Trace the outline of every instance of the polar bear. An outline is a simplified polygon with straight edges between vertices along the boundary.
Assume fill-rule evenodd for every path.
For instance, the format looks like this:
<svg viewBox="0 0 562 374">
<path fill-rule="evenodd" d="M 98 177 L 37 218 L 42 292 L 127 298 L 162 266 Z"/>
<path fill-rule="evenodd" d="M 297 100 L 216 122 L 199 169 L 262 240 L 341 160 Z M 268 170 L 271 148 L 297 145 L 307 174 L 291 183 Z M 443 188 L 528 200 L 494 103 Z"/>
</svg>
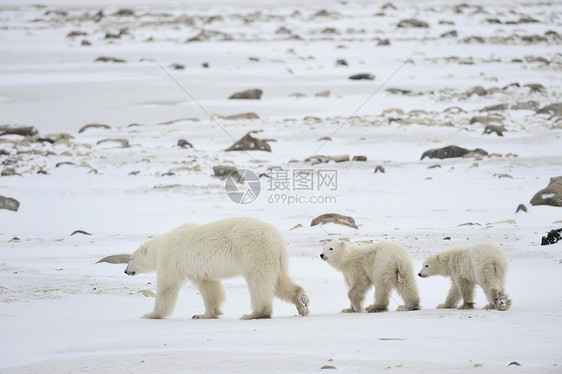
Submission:
<svg viewBox="0 0 562 374">
<path fill-rule="evenodd" d="M 504 283 L 508 260 L 503 250 L 498 246 L 487 243 L 480 243 L 470 247 L 459 247 L 431 256 L 424 262 L 418 275 L 424 279 L 435 274 L 452 278 L 452 284 L 445 302 L 436 308 L 455 308 L 462 297 L 463 303 L 458 309 L 474 309 L 474 291 L 475 285 L 481 286 L 487 298 L 489 304 L 484 309 L 496 309 L 502 311 L 508 310 L 512 302 L 504 292 Z"/>
<path fill-rule="evenodd" d="M 352 245 L 343 241 L 329 241 L 324 246 L 323 251 L 320 257 L 342 273 L 349 289 L 348 296 L 350 303 L 350 307 L 341 311 L 345 313 L 362 311 L 362 303 L 369 288 L 374 285 L 375 289 L 375 299 L 374 304 L 366 308 L 366 312 L 384 312 L 388 310 L 389 298 L 392 290 L 395 288 L 405 303 L 396 309 L 403 311 L 420 309 L 418 292 L 415 280 L 415 275 L 412 262 L 408 253 L 404 247 L 392 242 L 382 242 L 375 244 L 363 246 Z"/>
<path fill-rule="evenodd" d="M 172 231 L 156 237 L 141 245 L 132 255 L 124 273 L 129 275 L 157 271 L 157 289 L 154 310 L 143 318 L 157 319 L 166 317 L 173 311 L 180 288 L 186 279 L 191 280 L 198 287 L 205 304 L 205 313 L 192 317 L 198 319 L 207 319 L 216 318 L 222 314 L 221 305 L 225 298 L 221 279 L 242 275 L 246 280 L 249 288 L 253 313 L 242 316 L 242 319 L 271 318 L 273 295 L 295 304 L 300 315 L 307 315 L 309 300 L 303 289 L 292 281 L 288 274 L 288 255 L 285 242 L 282 236 L 273 226 L 254 218 L 231 218 L 205 224 L 187 224 L 179 227 Z"/>
</svg>

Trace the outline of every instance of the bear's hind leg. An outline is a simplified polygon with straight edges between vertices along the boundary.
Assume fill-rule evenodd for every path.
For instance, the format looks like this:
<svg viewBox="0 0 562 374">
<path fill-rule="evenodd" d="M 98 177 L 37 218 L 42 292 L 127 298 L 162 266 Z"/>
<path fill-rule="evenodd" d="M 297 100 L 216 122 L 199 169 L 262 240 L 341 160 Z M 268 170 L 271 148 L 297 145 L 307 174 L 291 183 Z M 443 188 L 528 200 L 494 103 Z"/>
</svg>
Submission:
<svg viewBox="0 0 562 374">
<path fill-rule="evenodd" d="M 220 308 L 225 299 L 225 295 L 223 286 L 221 282 L 216 280 L 203 280 L 199 281 L 193 281 L 198 287 L 201 295 L 204 301 L 205 307 L 205 313 L 193 316 L 194 319 L 214 319 L 223 314 Z"/>
<path fill-rule="evenodd" d="M 292 302 L 296 307 L 299 315 L 304 316 L 308 315 L 309 311 L 308 306 L 310 302 L 308 297 L 304 291 L 300 286 L 293 282 L 287 273 L 282 271 L 277 280 L 277 283 L 274 291 L 276 296 L 285 301 Z"/>
<path fill-rule="evenodd" d="M 398 281 L 396 289 L 398 293 L 403 300 L 405 305 L 400 305 L 397 309 L 397 311 L 406 311 L 417 310 L 421 309 L 420 305 L 420 299 L 418 293 L 417 287 L 414 280 L 410 276 L 402 281 Z"/>
<path fill-rule="evenodd" d="M 153 311 L 144 315 L 143 318 L 148 319 L 161 319 L 171 314 L 175 306 L 180 288 L 183 283 L 182 281 L 175 281 L 172 279 L 166 279 L 165 276 L 157 276 L 157 288 L 154 307 Z M 166 273 L 163 271 L 159 271 L 158 274 Z"/>
<path fill-rule="evenodd" d="M 251 274 L 247 275 L 246 278 L 251 298 L 251 304 L 253 311 L 251 314 L 246 314 L 241 317 L 242 320 L 259 319 L 267 319 L 272 317 L 272 305 L 277 276 L 274 274 L 268 274 L 256 270 Z"/>
<path fill-rule="evenodd" d="M 465 279 L 459 279 L 456 283 L 461 295 L 463 300 L 463 304 L 458 309 L 474 309 L 474 292 L 475 284 Z"/>
</svg>

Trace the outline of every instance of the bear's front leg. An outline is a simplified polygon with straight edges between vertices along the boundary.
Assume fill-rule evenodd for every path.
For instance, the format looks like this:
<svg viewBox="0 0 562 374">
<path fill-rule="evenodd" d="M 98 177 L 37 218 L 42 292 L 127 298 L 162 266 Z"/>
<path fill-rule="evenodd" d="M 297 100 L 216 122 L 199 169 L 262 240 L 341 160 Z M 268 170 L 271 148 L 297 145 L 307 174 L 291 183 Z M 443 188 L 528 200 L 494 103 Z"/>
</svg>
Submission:
<svg viewBox="0 0 562 374">
<path fill-rule="evenodd" d="M 173 280 L 167 279 L 162 275 L 164 272 L 158 270 L 157 281 L 157 288 L 155 302 L 153 311 L 144 315 L 143 318 L 148 319 L 159 319 L 164 318 L 172 313 L 177 300 L 179 290 L 182 284 L 182 281 L 177 282 L 173 282 Z"/>
<path fill-rule="evenodd" d="M 350 312 L 358 312 L 358 313 L 362 312 L 362 303 L 364 299 L 365 295 L 371 284 L 368 280 L 364 279 L 357 279 L 351 286 L 348 292 L 348 297 L 350 301 L 350 308 L 342 310 L 343 313 Z"/>
<path fill-rule="evenodd" d="M 444 303 L 438 305 L 436 309 L 441 309 L 456 308 L 461 298 L 461 294 L 455 282 L 452 282 L 452 284 L 447 296 L 447 297 Z"/>
<path fill-rule="evenodd" d="M 194 315 L 192 319 L 215 319 L 219 316 L 223 314 L 220 309 L 221 305 L 225 299 L 225 294 L 223 286 L 220 281 L 212 280 L 206 280 L 196 281 L 192 281 L 198 286 L 200 293 L 203 298 L 205 306 L 205 314 Z"/>
</svg>

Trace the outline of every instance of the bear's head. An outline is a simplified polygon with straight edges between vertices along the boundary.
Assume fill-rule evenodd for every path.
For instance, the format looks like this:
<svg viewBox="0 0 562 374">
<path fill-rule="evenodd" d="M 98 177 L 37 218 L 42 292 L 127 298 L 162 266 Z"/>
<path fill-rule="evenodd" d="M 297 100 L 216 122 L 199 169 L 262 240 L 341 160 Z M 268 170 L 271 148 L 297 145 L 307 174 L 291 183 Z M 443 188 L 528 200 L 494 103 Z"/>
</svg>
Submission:
<svg viewBox="0 0 562 374">
<path fill-rule="evenodd" d="M 325 242 L 323 249 L 323 251 L 320 255 L 321 259 L 333 265 L 341 255 L 346 253 L 346 241 L 334 241 L 330 240 Z"/>
<path fill-rule="evenodd" d="M 132 254 L 127 266 L 124 272 L 128 275 L 135 275 L 141 273 L 146 273 L 156 271 L 156 251 L 152 250 L 150 245 L 151 241 L 143 244 Z"/>
<path fill-rule="evenodd" d="M 430 277 L 428 276 L 436 275 L 440 274 L 440 258 L 439 254 L 438 254 L 430 256 L 424 263 L 423 262 L 422 268 L 418 274 L 420 277 L 425 278 Z"/>
</svg>

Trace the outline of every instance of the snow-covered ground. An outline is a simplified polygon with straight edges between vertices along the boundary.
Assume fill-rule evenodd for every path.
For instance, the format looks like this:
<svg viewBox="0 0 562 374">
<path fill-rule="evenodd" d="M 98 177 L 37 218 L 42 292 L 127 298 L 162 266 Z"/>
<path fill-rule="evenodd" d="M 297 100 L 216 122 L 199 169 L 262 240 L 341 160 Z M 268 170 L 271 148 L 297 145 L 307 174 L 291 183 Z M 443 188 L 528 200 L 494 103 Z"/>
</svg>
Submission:
<svg viewBox="0 0 562 374">
<path fill-rule="evenodd" d="M 43 138 L 62 139 L 54 143 L 29 141 L 17 135 L 0 136 L 1 170 L 12 169 L 17 175 L 0 177 L 0 195 L 17 199 L 22 204 L 17 212 L 0 209 L 0 373 L 90 372 L 313 373 L 334 365 L 338 372 L 443 372 L 529 373 L 562 371 L 562 243 L 540 247 L 540 237 L 562 225 L 562 208 L 530 205 L 528 200 L 554 177 L 562 175 L 561 117 L 535 110 L 562 100 L 560 38 L 562 6 L 556 3 L 510 2 L 451 4 L 443 0 L 420 2 L 392 1 L 394 8 L 381 2 L 227 2 L 141 1 L 133 9 L 125 3 L 83 1 L 1 2 L 0 11 L 0 124 L 35 126 Z M 191 320 L 204 307 L 194 285 L 184 284 L 173 316 L 163 320 L 144 320 L 139 317 L 152 309 L 154 299 L 138 291 L 155 289 L 155 275 L 125 276 L 124 266 L 96 262 L 104 256 L 134 251 L 144 240 L 187 222 L 208 222 L 230 216 L 252 216 L 275 225 L 286 238 L 291 256 L 289 273 L 311 296 L 310 316 L 298 317 L 293 306 L 276 300 L 272 320 L 239 321 L 251 306 L 243 278 L 226 280 L 227 300 L 220 320 Z M 330 236 L 358 241 L 393 240 L 404 245 L 412 255 L 417 270 L 430 253 L 485 240 L 503 246 L 511 262 L 505 287 L 514 304 L 508 312 L 486 311 L 484 294 L 478 289 L 476 310 L 435 310 L 445 298 L 450 283 L 444 278 L 418 279 L 423 310 L 405 313 L 393 311 L 401 300 L 394 294 L 388 314 L 340 314 L 348 302 L 342 276 L 319 258 L 321 242 Z M 247 205 L 233 203 L 225 193 L 225 181 L 213 176 L 213 166 L 229 165 L 263 174 L 259 199 Z M 424 151 L 449 145 L 486 149 L 490 157 L 419 160 Z M 252 130 L 264 130 L 254 136 L 270 140 L 271 152 L 224 152 L 233 142 Z M 354 217 L 359 229 L 332 224 L 310 227 L 313 217 L 333 212 Z M 313 155 L 334 155 L 366 156 L 368 160 L 314 165 L 304 160 Z M 314 170 L 312 190 L 297 190 L 292 172 Z M 232 93 L 253 88 L 263 89 L 262 100 L 227 100 Z M 503 136 L 483 134 L 484 126 L 478 115 L 506 128 Z M 428 28 L 398 28 L 397 23 L 412 17 L 428 23 Z M 337 185 L 318 185 L 321 173 L 337 174 Z M 254 111 L 260 119 L 228 120 L 225 116 Z M 281 177 L 280 170 L 288 170 L 288 191 L 271 182 Z M 374 74 L 375 81 L 347 79 L 358 72 Z M 94 62 L 100 55 L 122 59 L 124 63 Z M 97 143 L 105 139 L 127 139 L 128 148 L 116 142 Z M 108 128 L 79 129 L 90 123 L 106 124 Z M 179 138 L 189 141 L 194 148 L 177 147 Z M 507 104 L 504 110 L 483 109 L 496 104 Z M 514 213 L 519 204 L 525 204 L 529 211 Z M 389 87 L 412 91 L 408 93 L 389 92 Z M 171 68 L 172 63 L 186 66 L 182 71 Z M 376 166 L 384 166 L 385 173 L 374 173 Z M 185 42 L 201 33 L 201 41 Z M 92 235 L 69 234 L 81 229 Z M 458 36 L 441 37 L 454 29 Z"/>
</svg>

